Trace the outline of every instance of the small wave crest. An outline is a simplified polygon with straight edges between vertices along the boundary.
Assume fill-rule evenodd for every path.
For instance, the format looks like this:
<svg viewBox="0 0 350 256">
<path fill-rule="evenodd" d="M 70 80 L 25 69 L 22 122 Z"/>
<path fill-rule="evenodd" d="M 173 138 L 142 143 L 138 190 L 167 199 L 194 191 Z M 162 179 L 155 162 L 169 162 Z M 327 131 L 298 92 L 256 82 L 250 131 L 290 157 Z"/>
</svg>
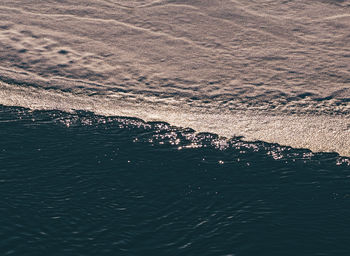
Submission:
<svg viewBox="0 0 350 256">
<path fill-rule="evenodd" d="M 344 156 L 350 156 L 350 120 L 348 116 L 341 115 L 297 114 L 250 110 L 229 110 L 191 106 L 181 101 L 169 103 L 158 101 L 151 97 L 147 98 L 143 96 L 132 98 L 126 93 L 120 93 L 113 95 L 91 95 L 30 87 L 11 85 L 0 81 L 0 104 L 8 106 L 19 106 L 36 110 L 59 110 L 69 112 L 77 110 L 90 111 L 98 115 L 109 116 L 120 116 L 140 118 L 145 121 L 162 121 L 178 127 L 189 127 L 198 132 L 207 132 L 228 138 L 243 136 L 245 141 L 261 141 L 299 148 L 306 148 L 316 152 L 336 152 Z"/>
<path fill-rule="evenodd" d="M 220 154 L 214 154 L 202 159 L 206 162 L 210 161 L 216 164 L 235 163 L 247 166 L 251 164 L 258 164 L 257 159 L 272 159 L 284 164 L 297 163 L 307 163 L 319 165 L 325 164 L 350 166 L 350 159 L 346 157 L 342 157 L 335 153 L 315 153 L 306 149 L 295 149 L 288 146 L 284 146 L 274 143 L 269 143 L 261 141 L 246 141 L 241 137 L 226 138 L 212 133 L 203 132 L 199 133 L 190 128 L 184 128 L 173 126 L 165 122 L 146 122 L 141 119 L 124 117 L 95 115 L 94 113 L 83 111 L 76 111 L 68 113 L 55 110 L 41 111 L 34 111 L 17 107 L 9 107 L 1 106 L 1 116 L 0 123 L 4 124 L 14 122 L 21 122 L 26 125 L 39 126 L 51 125 L 61 127 L 65 129 L 97 129 L 99 133 L 110 134 L 113 141 L 113 133 L 130 133 L 132 137 L 132 143 L 141 144 L 146 144 L 157 147 L 162 147 L 167 150 L 190 150 L 201 150 L 205 149 L 222 151 Z"/>
</svg>

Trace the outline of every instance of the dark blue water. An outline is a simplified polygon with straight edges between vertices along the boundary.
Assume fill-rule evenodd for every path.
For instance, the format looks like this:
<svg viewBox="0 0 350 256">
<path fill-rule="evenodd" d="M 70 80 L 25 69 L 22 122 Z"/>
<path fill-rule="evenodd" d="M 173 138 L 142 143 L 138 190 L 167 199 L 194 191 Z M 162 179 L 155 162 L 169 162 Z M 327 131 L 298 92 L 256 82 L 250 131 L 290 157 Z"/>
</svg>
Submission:
<svg viewBox="0 0 350 256">
<path fill-rule="evenodd" d="M 146 123 L 136 119 L 97 116 L 86 112 L 71 114 L 55 111 L 30 111 L 25 109 L 0 106 L 0 255 L 239 255 L 350 255 L 350 171 L 349 160 L 332 153 L 313 154 L 307 150 L 299 150 L 261 142 L 248 143 L 236 138 L 226 141 L 212 134 L 195 134 L 192 130 L 172 127 L 165 123 Z"/>
</svg>

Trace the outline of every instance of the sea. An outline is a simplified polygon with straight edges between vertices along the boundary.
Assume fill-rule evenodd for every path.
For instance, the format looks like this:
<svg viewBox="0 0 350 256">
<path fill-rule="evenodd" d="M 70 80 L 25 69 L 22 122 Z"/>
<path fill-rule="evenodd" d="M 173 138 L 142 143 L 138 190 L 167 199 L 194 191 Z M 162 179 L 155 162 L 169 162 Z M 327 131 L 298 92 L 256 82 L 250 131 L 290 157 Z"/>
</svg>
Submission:
<svg viewBox="0 0 350 256">
<path fill-rule="evenodd" d="M 350 255 L 350 1 L 346 0 L 199 0 L 0 0 L 0 255 L 30 256 L 53 255 L 183 256 L 237 256 L 274 255 L 327 256 Z"/>
</svg>

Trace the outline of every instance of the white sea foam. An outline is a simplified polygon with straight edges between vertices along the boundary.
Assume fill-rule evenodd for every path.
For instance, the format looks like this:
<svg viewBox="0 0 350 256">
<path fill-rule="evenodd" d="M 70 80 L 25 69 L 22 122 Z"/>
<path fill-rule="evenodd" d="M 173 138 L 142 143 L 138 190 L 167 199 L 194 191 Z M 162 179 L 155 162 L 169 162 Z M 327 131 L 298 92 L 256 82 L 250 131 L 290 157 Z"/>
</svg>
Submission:
<svg viewBox="0 0 350 256">
<path fill-rule="evenodd" d="M 68 1 L 58 4 L 52 1 L 3 0 L 0 4 L 0 103 L 37 109 L 58 109 L 68 111 L 79 109 L 93 111 L 98 114 L 131 116 L 149 120 L 165 121 L 177 126 L 190 127 L 198 131 L 213 132 L 227 137 L 243 135 L 248 140 L 261 140 L 310 149 L 314 151 L 334 151 L 350 157 L 350 33 L 350 1 L 313 0 L 307 1 L 221 1 L 217 0 L 201 1 L 162 0 L 158 1 L 91 1 Z"/>
<path fill-rule="evenodd" d="M 123 97 L 94 95 L 96 96 L 77 95 L 67 92 L 58 92 L 54 90 L 46 90 L 10 85 L 0 82 L 0 104 L 14 106 L 21 106 L 33 109 L 57 109 L 66 111 L 81 110 L 87 110 L 102 115 L 130 116 L 140 118 L 146 121 L 164 121 L 180 127 L 190 127 L 199 132 L 212 132 L 229 138 L 233 136 L 243 136 L 250 141 L 260 140 L 292 146 L 296 148 L 308 148 L 316 152 L 322 151 L 331 152 L 337 152 L 344 156 L 350 156 L 350 118 L 347 116 L 284 114 L 275 115 L 270 112 L 262 111 L 230 111 L 173 105 L 167 105 L 162 102 L 137 102 L 125 101 Z"/>
</svg>

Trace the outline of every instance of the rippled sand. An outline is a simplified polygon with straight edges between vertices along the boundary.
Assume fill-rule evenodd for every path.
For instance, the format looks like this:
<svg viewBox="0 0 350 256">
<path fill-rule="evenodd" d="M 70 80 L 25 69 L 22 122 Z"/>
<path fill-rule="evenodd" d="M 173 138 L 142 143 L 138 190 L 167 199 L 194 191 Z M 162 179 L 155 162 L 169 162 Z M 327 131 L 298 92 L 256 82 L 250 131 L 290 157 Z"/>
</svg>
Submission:
<svg viewBox="0 0 350 256">
<path fill-rule="evenodd" d="M 69 111 L 73 109 L 91 110 L 99 114 L 110 115 L 123 115 L 151 120 L 165 121 L 178 126 L 194 128 L 198 131 L 208 131 L 229 137 L 243 135 L 248 140 L 261 140 L 299 147 L 304 147 L 317 151 L 334 151 L 350 157 L 350 2 L 325 0 L 297 1 L 243 1 L 239 0 L 225 1 L 214 0 L 202 1 L 101 1 L 30 1 L 2 0 L 0 7 L 0 104 L 43 109 L 57 109 Z"/>
</svg>

